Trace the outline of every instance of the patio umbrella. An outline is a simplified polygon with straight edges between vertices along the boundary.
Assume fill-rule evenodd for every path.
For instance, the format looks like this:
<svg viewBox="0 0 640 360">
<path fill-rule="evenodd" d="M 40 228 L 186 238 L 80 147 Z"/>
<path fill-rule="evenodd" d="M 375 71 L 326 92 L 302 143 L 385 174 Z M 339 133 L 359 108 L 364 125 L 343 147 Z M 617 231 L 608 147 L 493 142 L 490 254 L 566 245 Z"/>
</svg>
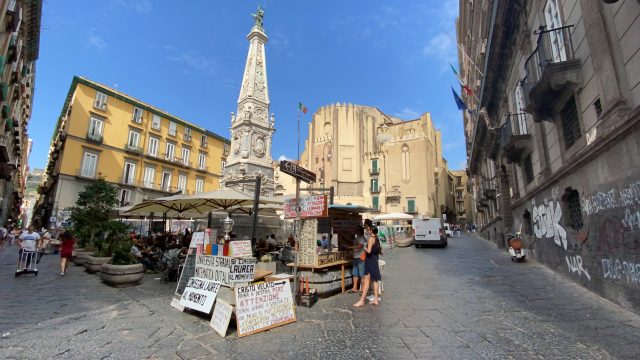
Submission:
<svg viewBox="0 0 640 360">
<path fill-rule="evenodd" d="M 397 213 L 392 213 L 375 216 L 373 220 L 410 220 L 414 219 L 414 216 L 405 213 L 395 212 Z"/>
</svg>

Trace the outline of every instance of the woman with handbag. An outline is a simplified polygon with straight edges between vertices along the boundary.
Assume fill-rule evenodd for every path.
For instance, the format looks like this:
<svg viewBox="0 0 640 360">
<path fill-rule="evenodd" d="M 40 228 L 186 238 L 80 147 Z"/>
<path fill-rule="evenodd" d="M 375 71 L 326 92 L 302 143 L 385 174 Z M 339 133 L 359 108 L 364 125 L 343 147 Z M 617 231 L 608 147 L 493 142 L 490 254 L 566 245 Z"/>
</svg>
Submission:
<svg viewBox="0 0 640 360">
<path fill-rule="evenodd" d="M 355 307 L 360 307 L 364 306 L 366 297 L 369 287 L 370 282 L 373 281 L 374 295 L 373 300 L 371 304 L 378 306 L 379 287 L 379 283 L 381 280 L 381 276 L 378 265 L 378 258 L 381 253 L 381 247 L 378 235 L 378 231 L 377 227 L 373 226 L 371 228 L 372 235 L 368 240 L 365 250 L 365 275 L 362 294 L 360 300 L 353 305 Z"/>
<path fill-rule="evenodd" d="M 364 235 L 364 229 L 361 225 L 356 230 L 353 249 L 353 266 L 352 270 L 353 284 L 353 289 L 346 291 L 349 293 L 355 293 L 360 292 L 359 286 L 360 280 L 363 280 L 365 275 L 365 267 L 364 263 L 366 258 L 365 248 L 367 243 L 367 240 Z"/>
</svg>

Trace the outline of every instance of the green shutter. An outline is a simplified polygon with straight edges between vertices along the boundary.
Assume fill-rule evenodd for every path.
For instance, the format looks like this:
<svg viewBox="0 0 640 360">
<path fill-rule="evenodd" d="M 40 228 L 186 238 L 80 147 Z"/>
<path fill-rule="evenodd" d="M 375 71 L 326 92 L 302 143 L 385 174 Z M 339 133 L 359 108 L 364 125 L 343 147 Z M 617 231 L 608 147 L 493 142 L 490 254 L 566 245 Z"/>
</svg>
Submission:
<svg viewBox="0 0 640 360">
<path fill-rule="evenodd" d="M 372 206 L 374 209 L 378 209 L 379 207 L 379 197 L 377 196 L 373 196 L 372 199 Z"/>
<path fill-rule="evenodd" d="M 407 208 L 408 208 L 407 212 L 410 213 L 414 213 L 415 211 L 415 200 L 413 199 L 409 199 Z"/>
<path fill-rule="evenodd" d="M 371 167 L 373 172 L 377 172 L 378 166 L 377 159 L 372 159 L 371 162 Z"/>
</svg>

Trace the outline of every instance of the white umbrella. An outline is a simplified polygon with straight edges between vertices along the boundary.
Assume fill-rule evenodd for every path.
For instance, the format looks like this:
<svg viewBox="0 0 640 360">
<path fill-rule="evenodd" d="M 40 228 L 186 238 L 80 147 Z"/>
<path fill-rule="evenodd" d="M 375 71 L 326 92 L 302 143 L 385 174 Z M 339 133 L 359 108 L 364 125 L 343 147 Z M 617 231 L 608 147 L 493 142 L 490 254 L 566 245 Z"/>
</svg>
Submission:
<svg viewBox="0 0 640 360">
<path fill-rule="evenodd" d="M 392 213 L 375 216 L 373 220 L 410 220 L 414 219 L 414 216 L 405 213 L 395 212 L 397 213 Z"/>
</svg>

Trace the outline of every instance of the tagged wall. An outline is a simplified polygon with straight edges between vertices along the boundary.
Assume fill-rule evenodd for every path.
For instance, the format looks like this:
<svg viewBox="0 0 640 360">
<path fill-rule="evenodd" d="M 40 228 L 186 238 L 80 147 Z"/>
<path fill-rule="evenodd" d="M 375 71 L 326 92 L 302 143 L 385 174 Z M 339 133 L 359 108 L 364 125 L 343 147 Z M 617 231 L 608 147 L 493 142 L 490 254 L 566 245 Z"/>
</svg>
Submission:
<svg viewBox="0 0 640 360">
<path fill-rule="evenodd" d="M 640 312 L 640 160 L 638 154 L 640 140 L 632 136 L 620 142 L 572 174 L 547 187 L 537 196 L 528 202 L 513 209 L 515 224 L 524 224 L 520 227 L 527 235 L 533 258 L 591 290 L 629 309 Z"/>
</svg>

